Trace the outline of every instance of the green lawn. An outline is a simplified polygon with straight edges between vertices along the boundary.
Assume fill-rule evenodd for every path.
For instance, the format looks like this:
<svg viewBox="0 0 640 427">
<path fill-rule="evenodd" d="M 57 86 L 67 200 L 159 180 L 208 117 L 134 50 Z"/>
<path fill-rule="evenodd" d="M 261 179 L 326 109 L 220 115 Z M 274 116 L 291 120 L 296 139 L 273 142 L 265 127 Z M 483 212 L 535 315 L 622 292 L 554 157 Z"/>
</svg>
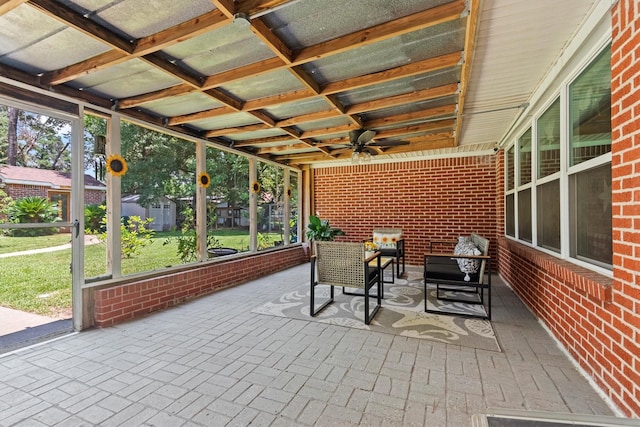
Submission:
<svg viewBox="0 0 640 427">
<path fill-rule="evenodd" d="M 71 305 L 71 276 L 69 267 L 71 262 L 71 249 L 59 251 L 13 257 L 0 258 L 0 306 L 46 315 L 54 316 L 62 312 L 68 312 Z M 157 232 L 154 237 L 151 244 L 143 248 L 140 254 L 130 259 L 122 259 L 122 271 L 125 275 L 178 265 L 182 263 L 177 253 L 177 241 L 173 238 L 168 245 L 162 245 L 168 238 L 180 234 L 175 232 Z M 85 278 L 104 275 L 106 271 L 106 246 L 100 243 L 85 247 Z M 231 247 L 243 251 L 248 249 L 248 230 L 215 230 L 214 234 L 222 247 Z M 65 235 L 65 239 L 49 245 L 50 246 L 67 243 L 69 235 Z M 272 241 L 281 239 L 278 234 L 272 234 L 267 237 Z M 13 239 L 41 239 L 39 238 L 9 238 Z"/>
<path fill-rule="evenodd" d="M 54 234 L 52 235 L 33 237 L 9 237 L 0 235 L 0 254 L 29 250 L 61 245 L 68 243 L 70 243 L 71 238 L 70 234 Z"/>
</svg>

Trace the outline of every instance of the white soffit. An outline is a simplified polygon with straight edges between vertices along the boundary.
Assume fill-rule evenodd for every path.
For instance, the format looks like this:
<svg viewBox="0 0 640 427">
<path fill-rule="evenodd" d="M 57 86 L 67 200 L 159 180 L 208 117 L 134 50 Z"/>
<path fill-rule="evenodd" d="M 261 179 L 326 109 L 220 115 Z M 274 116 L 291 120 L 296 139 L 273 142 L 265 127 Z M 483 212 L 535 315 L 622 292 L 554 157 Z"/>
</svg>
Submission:
<svg viewBox="0 0 640 427">
<path fill-rule="evenodd" d="M 550 0 L 525 1 L 521 0 L 483 0 L 474 54 L 464 107 L 461 133 L 459 141 L 461 146 L 480 144 L 497 144 L 521 112 L 518 106 L 529 101 L 535 91 L 588 16 L 597 0 L 564 1 Z"/>
</svg>

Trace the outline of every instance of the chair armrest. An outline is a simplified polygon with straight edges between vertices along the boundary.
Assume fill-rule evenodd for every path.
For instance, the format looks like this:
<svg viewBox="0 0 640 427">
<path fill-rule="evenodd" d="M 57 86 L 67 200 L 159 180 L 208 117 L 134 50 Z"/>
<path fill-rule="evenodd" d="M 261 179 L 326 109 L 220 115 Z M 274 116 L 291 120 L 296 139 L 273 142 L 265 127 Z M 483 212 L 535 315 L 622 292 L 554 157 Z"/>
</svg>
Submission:
<svg viewBox="0 0 640 427">
<path fill-rule="evenodd" d="M 381 252 L 377 251 L 370 255 L 370 256 L 365 258 L 364 262 L 368 264 L 369 262 L 373 260 L 377 257 L 379 258 L 381 256 Z"/>
</svg>

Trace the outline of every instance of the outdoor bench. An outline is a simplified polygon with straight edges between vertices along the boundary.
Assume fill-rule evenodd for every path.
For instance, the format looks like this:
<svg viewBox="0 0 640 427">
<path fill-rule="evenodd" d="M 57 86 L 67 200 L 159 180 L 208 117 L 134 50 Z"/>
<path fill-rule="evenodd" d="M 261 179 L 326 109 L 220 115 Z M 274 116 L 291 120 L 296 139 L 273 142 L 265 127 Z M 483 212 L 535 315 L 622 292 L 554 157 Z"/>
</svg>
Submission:
<svg viewBox="0 0 640 427">
<path fill-rule="evenodd" d="M 488 254 L 489 246 L 489 241 L 473 232 L 469 237 L 460 237 L 452 252 L 434 252 L 434 248 L 443 244 L 452 245 L 456 242 L 442 242 L 434 241 L 430 243 L 430 253 L 424 256 L 424 278 L 425 312 L 459 315 L 491 319 L 491 260 Z M 460 310 L 461 304 L 447 304 L 448 302 L 470 304 L 474 305 L 478 304 L 484 307 L 485 299 L 484 294 L 487 290 L 487 305 L 483 314 L 469 313 Z M 435 299 L 440 303 L 437 309 L 430 309 L 428 295 L 429 285 L 435 285 Z"/>
</svg>

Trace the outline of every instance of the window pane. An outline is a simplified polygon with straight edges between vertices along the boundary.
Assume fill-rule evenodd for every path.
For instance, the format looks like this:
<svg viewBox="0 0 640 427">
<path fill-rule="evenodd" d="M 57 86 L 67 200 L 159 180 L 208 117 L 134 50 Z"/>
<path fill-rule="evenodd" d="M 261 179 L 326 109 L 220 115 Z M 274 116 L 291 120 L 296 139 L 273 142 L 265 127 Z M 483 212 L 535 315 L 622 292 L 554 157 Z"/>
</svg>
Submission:
<svg viewBox="0 0 640 427">
<path fill-rule="evenodd" d="M 208 208 L 208 237 L 209 256 L 218 256 L 231 253 L 227 248 L 240 252 L 248 251 L 250 243 L 249 234 L 249 179 L 248 158 L 211 147 L 207 147 L 206 155 L 207 161 L 207 170 L 211 178 L 211 185 L 207 188 Z M 214 249 L 226 248 L 220 252 Z"/>
<path fill-rule="evenodd" d="M 514 190 L 514 175 L 515 177 L 514 170 L 514 147 L 511 147 L 506 153 L 506 182 L 507 190 Z"/>
<path fill-rule="evenodd" d="M 290 177 L 290 188 L 291 192 L 290 201 L 290 215 L 289 219 L 290 229 L 290 242 L 294 243 L 298 242 L 297 230 L 298 224 L 298 174 L 294 172 L 291 172 Z"/>
<path fill-rule="evenodd" d="M 560 101 L 558 98 L 540 118 L 537 123 L 538 153 L 538 179 L 560 171 Z"/>
<path fill-rule="evenodd" d="M 576 165 L 609 152 L 611 148 L 611 71 L 610 67 L 611 51 L 609 47 L 569 86 L 571 127 L 570 144 L 571 166 Z"/>
<path fill-rule="evenodd" d="M 121 155 L 128 164 L 128 172 L 121 178 L 122 250 L 122 275 L 128 275 L 195 261 L 195 205 L 196 177 L 195 144 L 154 130 L 139 126 L 130 122 L 121 121 Z"/>
<path fill-rule="evenodd" d="M 515 237 L 515 209 L 514 198 L 515 198 L 514 194 L 510 194 L 506 196 L 505 207 L 506 214 L 505 223 L 505 230 L 506 234 L 510 236 Z"/>
<path fill-rule="evenodd" d="M 570 202 L 571 214 L 571 256 L 583 259 L 611 268 L 612 260 L 612 223 L 611 200 L 611 168 L 609 163 L 603 166 L 575 174 L 570 177 L 571 198 Z"/>
<path fill-rule="evenodd" d="M 531 182 L 531 166 L 532 158 L 531 154 L 532 142 L 532 132 L 530 127 L 518 140 L 519 150 L 519 185 L 523 185 Z"/>
<path fill-rule="evenodd" d="M 518 192 L 518 238 L 528 242 L 532 242 L 531 209 L 531 188 Z"/>
<path fill-rule="evenodd" d="M 283 169 L 274 165 L 258 162 L 258 180 L 261 186 L 258 195 L 258 249 L 260 250 L 281 245 L 283 241 L 283 232 L 282 223 L 283 219 L 284 189 L 284 173 Z"/>
<path fill-rule="evenodd" d="M 559 179 L 537 187 L 537 244 L 542 247 L 558 252 L 560 252 L 560 198 Z"/>
</svg>

